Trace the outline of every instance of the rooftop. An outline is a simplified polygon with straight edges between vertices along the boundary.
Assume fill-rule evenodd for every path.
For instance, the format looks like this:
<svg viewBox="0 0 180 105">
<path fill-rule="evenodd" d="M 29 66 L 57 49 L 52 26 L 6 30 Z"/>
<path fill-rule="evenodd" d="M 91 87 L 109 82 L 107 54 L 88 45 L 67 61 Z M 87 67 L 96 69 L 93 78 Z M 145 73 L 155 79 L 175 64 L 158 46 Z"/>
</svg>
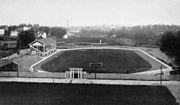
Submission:
<svg viewBox="0 0 180 105">
<path fill-rule="evenodd" d="M 47 38 L 37 39 L 31 43 L 29 44 L 33 44 L 33 43 L 38 41 L 39 42 L 43 44 L 48 45 L 55 43 L 56 43 L 56 40 L 54 38 L 50 37 Z"/>
</svg>

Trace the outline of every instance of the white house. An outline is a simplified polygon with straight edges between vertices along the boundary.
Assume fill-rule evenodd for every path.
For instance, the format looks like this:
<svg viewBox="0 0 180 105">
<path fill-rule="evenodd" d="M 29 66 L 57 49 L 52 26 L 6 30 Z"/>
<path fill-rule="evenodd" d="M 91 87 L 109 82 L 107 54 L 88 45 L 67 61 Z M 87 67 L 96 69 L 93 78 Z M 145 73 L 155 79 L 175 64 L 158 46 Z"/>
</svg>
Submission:
<svg viewBox="0 0 180 105">
<path fill-rule="evenodd" d="M 26 31 L 31 29 L 31 27 L 25 26 L 24 28 L 23 26 L 23 31 Z"/>
<path fill-rule="evenodd" d="M 15 31 L 11 31 L 10 36 L 15 37 L 19 36 L 18 35 L 18 31 L 14 30 Z"/>
<path fill-rule="evenodd" d="M 38 37 L 47 38 L 47 34 L 44 32 L 38 32 L 37 38 Z"/>
<path fill-rule="evenodd" d="M 70 37 L 81 37 L 78 35 L 79 31 L 80 30 L 67 30 L 66 34 L 62 37 L 65 39 L 66 39 Z"/>
<path fill-rule="evenodd" d="M 69 38 L 68 37 L 68 35 L 66 34 L 62 37 L 65 39 Z"/>
<path fill-rule="evenodd" d="M 17 40 L 1 40 L 0 43 L 0 49 L 13 49 L 17 47 Z"/>
<path fill-rule="evenodd" d="M 119 35 L 115 34 L 114 34 L 110 37 L 115 38 Z"/>
<path fill-rule="evenodd" d="M 51 54 L 56 51 L 56 39 L 52 37 L 48 37 L 48 38 L 41 39 L 37 39 L 29 44 L 31 50 L 31 54 L 36 54 L 42 56 L 47 56 Z"/>
<path fill-rule="evenodd" d="M 0 29 L 0 36 L 3 36 L 5 32 L 5 29 Z"/>
</svg>

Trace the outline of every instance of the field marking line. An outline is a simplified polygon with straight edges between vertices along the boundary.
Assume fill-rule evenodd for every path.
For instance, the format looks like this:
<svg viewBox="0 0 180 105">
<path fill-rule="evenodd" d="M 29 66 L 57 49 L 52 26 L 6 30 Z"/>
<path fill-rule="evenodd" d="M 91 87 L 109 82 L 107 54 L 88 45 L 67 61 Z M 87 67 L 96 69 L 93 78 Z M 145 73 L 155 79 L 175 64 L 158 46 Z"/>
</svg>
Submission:
<svg viewBox="0 0 180 105">
<path fill-rule="evenodd" d="M 122 47 L 124 48 L 120 47 L 106 47 L 108 46 L 101 47 L 97 47 L 91 46 L 93 47 L 78 48 L 63 49 L 56 49 L 59 51 L 57 51 L 49 56 L 48 56 L 37 62 L 32 65 L 31 64 L 30 70 L 33 71 L 33 67 L 43 61 L 55 54 L 61 51 L 77 50 L 86 49 L 108 49 L 106 48 L 114 49 L 118 49 L 129 50 L 133 50 L 131 51 L 136 50 L 137 50 L 143 53 L 153 59 L 161 64 L 162 64 L 167 68 L 162 69 L 162 70 L 164 73 L 172 71 L 172 67 L 171 67 L 158 59 L 146 52 L 138 48 L 130 48 L 124 47 L 126 48 Z M 149 74 L 150 72 L 150 74 L 154 73 L 152 74 L 156 73 L 160 73 L 160 69 L 155 70 L 147 71 L 136 73 L 133 74 Z M 41 70 L 38 72 L 44 72 L 46 71 L 41 71 Z"/>
<path fill-rule="evenodd" d="M 166 67 L 167 68 L 165 68 L 161 70 L 165 73 L 170 73 L 168 72 L 172 71 L 172 67 L 171 67 L 158 59 L 146 52 L 141 49 L 137 48 L 132 48 L 122 47 L 124 48 L 120 47 L 121 48 L 115 47 L 105 47 L 107 46 L 103 47 L 96 47 L 92 46 L 94 47 L 80 48 L 63 49 L 65 50 L 63 51 L 74 50 L 89 49 L 108 49 L 106 48 L 115 49 L 132 50 L 131 51 L 137 50 L 143 53 L 153 59 Z M 160 73 L 160 69 L 158 69 L 156 70 L 147 71 L 135 73 L 132 74 L 152 74 L 157 73 L 155 74 Z"/>
<path fill-rule="evenodd" d="M 132 48 L 118 47 L 111 47 L 107 46 L 101 47 L 97 47 L 91 46 L 93 47 L 89 46 L 88 47 L 76 48 L 62 49 L 62 51 L 75 50 L 88 49 L 116 49 L 129 50 L 136 50 L 138 48 Z"/>
<path fill-rule="evenodd" d="M 34 72 L 34 68 L 33 67 L 38 64 L 52 56 L 57 53 L 61 51 L 60 49 L 57 49 L 57 51 L 50 55 L 45 57 L 39 61 L 31 65 L 29 69 L 30 69 L 31 72 Z M 46 72 L 41 70 L 40 70 L 39 72 Z"/>
<path fill-rule="evenodd" d="M 158 59 L 146 52 L 140 49 L 135 49 L 147 55 L 148 56 L 161 64 L 162 64 L 167 68 L 165 68 L 161 70 L 165 73 L 169 72 L 173 70 L 172 67 L 171 67 Z M 159 74 L 161 69 L 157 69 L 157 70 L 146 71 L 137 73 L 134 74 L 138 74 L 151 73 L 155 73 L 159 72 Z"/>
</svg>

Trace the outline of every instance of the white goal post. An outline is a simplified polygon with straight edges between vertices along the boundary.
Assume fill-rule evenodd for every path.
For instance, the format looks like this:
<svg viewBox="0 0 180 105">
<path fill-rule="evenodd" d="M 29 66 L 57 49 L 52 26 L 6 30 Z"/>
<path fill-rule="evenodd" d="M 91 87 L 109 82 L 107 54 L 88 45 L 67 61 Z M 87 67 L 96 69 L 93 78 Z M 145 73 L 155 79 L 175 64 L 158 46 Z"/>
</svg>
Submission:
<svg viewBox="0 0 180 105">
<path fill-rule="evenodd" d="M 102 62 L 98 62 L 96 63 L 89 63 L 89 68 L 102 68 L 103 67 L 103 63 Z"/>
</svg>

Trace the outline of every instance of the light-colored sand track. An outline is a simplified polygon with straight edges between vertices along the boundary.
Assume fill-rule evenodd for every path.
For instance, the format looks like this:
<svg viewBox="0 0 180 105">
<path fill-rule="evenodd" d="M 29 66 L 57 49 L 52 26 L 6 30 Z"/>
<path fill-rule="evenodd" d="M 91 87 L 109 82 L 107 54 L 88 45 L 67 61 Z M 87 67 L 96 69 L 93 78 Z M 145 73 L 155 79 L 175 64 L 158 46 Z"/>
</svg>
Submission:
<svg viewBox="0 0 180 105">
<path fill-rule="evenodd" d="M 155 63 L 156 62 L 159 64 L 157 65 L 162 65 L 163 67 L 164 68 L 160 69 L 161 68 L 160 66 L 155 68 L 156 69 L 141 72 L 135 73 L 133 74 L 157 74 L 161 73 L 161 69 L 162 71 L 162 73 L 168 73 L 173 70 L 172 69 L 169 65 L 168 65 L 156 58 L 144 51 L 140 49 L 135 48 L 131 48 L 117 47 L 110 47 L 106 46 L 108 47 L 86 47 L 78 48 L 62 49 L 58 49 L 57 52 L 56 52 L 53 54 L 48 56 L 37 62 L 30 67 L 30 70 L 33 71 L 34 67 L 40 63 L 51 57 L 56 54 L 60 52 L 73 50 L 77 50 L 90 49 L 115 49 L 130 50 L 137 51 L 143 54 L 151 60 L 152 61 L 153 59 Z M 39 70 L 38 68 L 38 72 L 45 72 L 47 71 Z M 150 62 L 152 66 L 154 64 Z M 149 62 L 146 58 L 145 60 L 147 60 Z"/>
</svg>

